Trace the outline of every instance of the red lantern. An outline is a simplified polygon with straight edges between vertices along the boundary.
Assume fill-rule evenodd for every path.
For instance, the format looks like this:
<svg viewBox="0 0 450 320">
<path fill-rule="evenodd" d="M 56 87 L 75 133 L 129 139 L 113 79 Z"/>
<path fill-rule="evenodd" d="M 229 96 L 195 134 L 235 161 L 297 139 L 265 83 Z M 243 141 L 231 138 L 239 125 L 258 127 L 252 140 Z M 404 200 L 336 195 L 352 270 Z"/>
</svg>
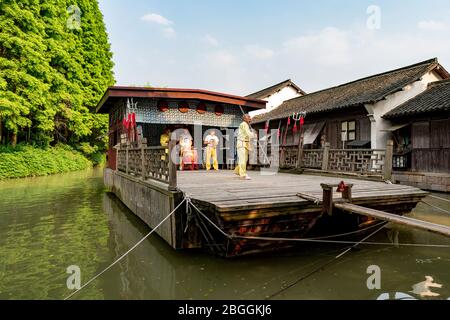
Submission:
<svg viewBox="0 0 450 320">
<path fill-rule="evenodd" d="M 218 103 L 215 107 L 215 113 L 218 117 L 219 116 L 223 115 L 224 111 L 224 109 L 223 105 L 219 104 Z"/>
<path fill-rule="evenodd" d="M 165 112 L 169 110 L 169 106 L 166 100 L 162 100 L 158 101 L 158 110 L 161 112 Z"/>
<path fill-rule="evenodd" d="M 290 119 L 290 117 L 288 117 L 287 124 L 289 126 L 291 122 Z"/>
<path fill-rule="evenodd" d="M 189 110 L 189 106 L 187 102 L 183 101 L 178 104 L 178 108 L 181 113 L 187 113 Z"/>
<path fill-rule="evenodd" d="M 199 114 L 203 114 L 206 113 L 207 109 L 206 104 L 202 102 L 197 106 L 197 111 Z"/>
<path fill-rule="evenodd" d="M 303 126 L 304 124 L 304 119 L 303 115 L 300 119 L 300 126 Z"/>
</svg>

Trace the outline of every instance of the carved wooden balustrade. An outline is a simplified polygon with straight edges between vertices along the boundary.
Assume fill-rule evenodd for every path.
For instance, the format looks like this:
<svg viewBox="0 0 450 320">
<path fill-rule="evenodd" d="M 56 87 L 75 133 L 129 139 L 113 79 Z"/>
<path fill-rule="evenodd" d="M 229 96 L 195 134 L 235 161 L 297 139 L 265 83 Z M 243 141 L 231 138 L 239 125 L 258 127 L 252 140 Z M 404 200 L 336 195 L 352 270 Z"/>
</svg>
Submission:
<svg viewBox="0 0 450 320">
<path fill-rule="evenodd" d="M 170 156 L 172 150 L 175 146 L 175 142 L 171 140 L 168 147 L 148 147 L 145 143 L 140 145 L 123 145 L 117 148 L 117 170 L 126 174 L 137 177 L 143 180 L 155 180 L 169 184 L 169 190 L 176 190 L 177 181 L 176 180 L 176 174 L 177 170 L 176 165 L 172 160 Z"/>
<path fill-rule="evenodd" d="M 371 175 L 380 176 L 387 180 L 391 178 L 392 170 L 393 146 L 392 141 L 388 141 L 386 149 L 330 149 L 328 142 L 323 149 L 306 149 L 300 150 L 297 145 L 290 145 L 280 146 L 280 168 L 285 169 L 301 168 L 310 169 L 319 169 L 324 171 L 328 171 L 346 173 L 356 173 L 362 175 Z M 298 162 L 299 154 L 302 154 L 302 161 Z"/>
</svg>

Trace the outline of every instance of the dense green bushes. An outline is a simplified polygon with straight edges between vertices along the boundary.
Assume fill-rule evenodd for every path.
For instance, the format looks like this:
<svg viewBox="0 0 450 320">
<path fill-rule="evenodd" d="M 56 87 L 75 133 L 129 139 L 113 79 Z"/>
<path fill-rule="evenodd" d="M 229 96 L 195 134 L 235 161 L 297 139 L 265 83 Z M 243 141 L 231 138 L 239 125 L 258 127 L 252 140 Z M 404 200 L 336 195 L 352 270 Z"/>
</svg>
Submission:
<svg viewBox="0 0 450 320">
<path fill-rule="evenodd" d="M 64 145 L 59 145 L 45 149 L 24 145 L 19 145 L 15 148 L 0 146 L 0 179 L 25 177 L 46 175 L 87 169 L 93 166 L 93 162 L 89 160 L 81 153 L 72 149 L 71 147 Z"/>
</svg>

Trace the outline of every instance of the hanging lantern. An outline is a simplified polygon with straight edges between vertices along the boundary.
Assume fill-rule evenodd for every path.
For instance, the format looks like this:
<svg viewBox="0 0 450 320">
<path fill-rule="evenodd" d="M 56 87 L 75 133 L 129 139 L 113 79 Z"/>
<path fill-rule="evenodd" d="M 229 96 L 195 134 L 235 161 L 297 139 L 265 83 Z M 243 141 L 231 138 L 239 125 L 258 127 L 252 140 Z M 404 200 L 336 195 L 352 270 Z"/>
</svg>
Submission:
<svg viewBox="0 0 450 320">
<path fill-rule="evenodd" d="M 215 107 L 215 113 L 218 117 L 219 116 L 223 115 L 224 111 L 224 109 L 223 105 L 219 104 L 218 103 Z"/>
<path fill-rule="evenodd" d="M 165 112 L 169 110 L 169 106 L 167 101 L 165 100 L 161 100 L 159 101 L 158 102 L 158 110 L 161 112 Z"/>
<path fill-rule="evenodd" d="M 207 109 L 206 104 L 202 102 L 200 103 L 199 103 L 196 109 L 199 114 L 203 114 L 206 113 Z"/>
<path fill-rule="evenodd" d="M 267 120 L 265 124 L 265 133 L 268 134 L 269 128 L 269 126 L 270 120 Z"/>
<path fill-rule="evenodd" d="M 291 122 L 290 119 L 290 115 L 287 120 L 287 126 L 289 126 Z"/>
<path fill-rule="evenodd" d="M 189 110 L 189 106 L 187 102 L 183 101 L 179 102 L 178 106 L 178 110 L 182 113 L 187 113 Z"/>
<path fill-rule="evenodd" d="M 304 119 L 303 115 L 300 119 L 300 126 L 303 126 L 304 124 Z"/>
</svg>

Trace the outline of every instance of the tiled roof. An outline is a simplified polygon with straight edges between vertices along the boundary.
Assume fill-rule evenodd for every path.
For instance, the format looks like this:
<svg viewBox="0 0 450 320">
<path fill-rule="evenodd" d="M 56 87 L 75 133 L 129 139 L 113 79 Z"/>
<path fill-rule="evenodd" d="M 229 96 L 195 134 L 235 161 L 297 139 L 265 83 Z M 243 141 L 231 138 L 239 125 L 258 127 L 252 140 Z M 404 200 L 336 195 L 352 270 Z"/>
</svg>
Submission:
<svg viewBox="0 0 450 320">
<path fill-rule="evenodd" d="M 295 113 L 302 111 L 309 113 L 314 113 L 325 112 L 368 103 L 375 103 L 383 99 L 387 96 L 401 90 L 407 85 L 419 80 L 423 75 L 434 69 L 442 77 L 446 79 L 450 77 L 448 73 L 438 62 L 436 58 L 402 68 L 371 76 L 338 86 L 323 90 L 286 101 L 279 107 L 267 113 L 255 117 L 253 122 L 262 122 L 268 120 L 279 119 L 287 117 Z"/>
<path fill-rule="evenodd" d="M 292 86 L 295 89 L 302 95 L 307 94 L 299 87 L 290 79 L 289 79 L 282 82 L 272 86 L 246 96 L 247 98 L 258 99 L 262 99 L 266 98 L 271 95 L 288 86 Z"/>
<path fill-rule="evenodd" d="M 411 99 L 394 109 L 384 115 L 383 117 L 389 119 L 407 117 L 413 115 L 440 112 L 449 112 L 450 117 L 450 80 L 444 80 L 431 83 L 427 90 Z"/>
</svg>

